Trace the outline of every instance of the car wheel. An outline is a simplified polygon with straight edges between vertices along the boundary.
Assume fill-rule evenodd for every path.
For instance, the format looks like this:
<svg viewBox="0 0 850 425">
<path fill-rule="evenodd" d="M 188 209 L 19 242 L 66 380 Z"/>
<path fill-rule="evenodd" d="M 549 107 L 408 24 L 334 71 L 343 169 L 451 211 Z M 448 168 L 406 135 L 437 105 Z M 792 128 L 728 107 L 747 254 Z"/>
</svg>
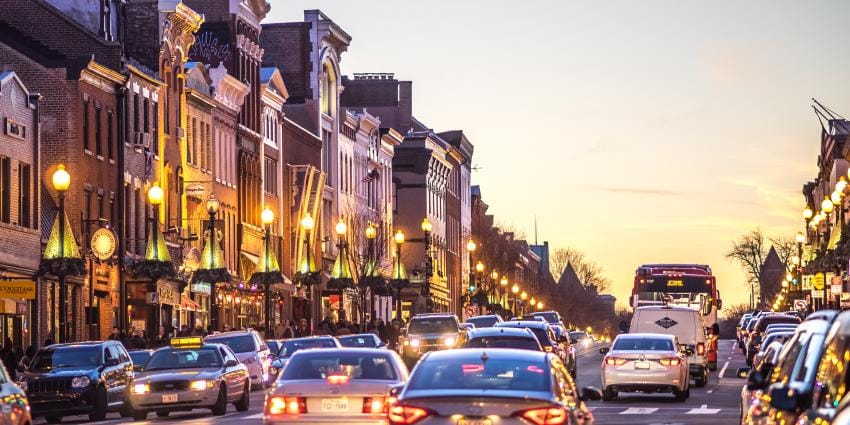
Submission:
<svg viewBox="0 0 850 425">
<path fill-rule="evenodd" d="M 211 409 L 213 415 L 217 416 L 221 416 L 226 414 L 227 404 L 227 399 L 225 387 L 222 385 L 219 392 L 218 397 L 216 402 Z"/>
<path fill-rule="evenodd" d="M 143 411 L 141 411 L 131 410 L 131 415 L 134 421 L 143 421 L 147 419 L 147 412 Z"/>
<path fill-rule="evenodd" d="M 106 390 L 102 387 L 98 387 L 96 391 L 93 409 L 89 416 L 89 421 L 103 421 L 106 417 L 107 401 L 107 397 Z"/>
<path fill-rule="evenodd" d="M 695 385 L 697 388 L 701 388 L 705 386 L 707 382 L 707 371 L 703 370 L 700 376 L 695 377 Z"/>
<path fill-rule="evenodd" d="M 132 416 L 131 408 L 130 405 L 129 401 L 125 400 L 122 405 L 121 409 L 119 411 L 120 417 L 123 418 L 127 418 Z"/>
<path fill-rule="evenodd" d="M 62 419 L 61 417 L 55 416 L 47 416 L 45 419 L 47 423 L 52 424 L 56 424 L 61 423 Z"/>
<path fill-rule="evenodd" d="M 607 388 L 603 391 L 603 395 L 602 400 L 605 401 L 611 401 L 617 398 L 617 392 L 609 388 Z"/>
<path fill-rule="evenodd" d="M 171 412 L 163 410 L 160 410 L 156 411 L 156 416 L 161 418 L 168 417 L 170 413 Z"/>
<path fill-rule="evenodd" d="M 249 410 L 250 404 L 250 392 L 247 383 L 243 391 L 242 397 L 236 402 L 234 404 L 235 409 L 239 412 L 243 412 Z"/>
<path fill-rule="evenodd" d="M 673 393 L 675 401 L 678 402 L 685 402 L 687 398 L 687 390 L 682 390 L 674 389 Z"/>
</svg>

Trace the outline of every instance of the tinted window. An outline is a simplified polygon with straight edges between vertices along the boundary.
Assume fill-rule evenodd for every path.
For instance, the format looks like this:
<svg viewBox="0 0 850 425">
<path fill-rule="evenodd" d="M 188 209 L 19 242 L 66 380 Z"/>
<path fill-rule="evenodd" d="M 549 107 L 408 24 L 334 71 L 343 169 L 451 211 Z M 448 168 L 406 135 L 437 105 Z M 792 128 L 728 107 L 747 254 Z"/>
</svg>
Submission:
<svg viewBox="0 0 850 425">
<path fill-rule="evenodd" d="M 286 341 L 280 355 L 282 357 L 288 357 L 297 351 L 305 349 L 320 348 L 332 348 L 337 346 L 332 339 L 326 338 L 322 338 L 320 339 L 298 339 Z"/>
<path fill-rule="evenodd" d="M 129 353 L 130 357 L 132 360 L 133 364 L 139 366 L 143 366 L 147 361 L 150 357 L 150 353 L 146 351 L 134 351 Z"/>
<path fill-rule="evenodd" d="M 458 326 L 457 322 L 451 317 L 428 317 L 426 318 L 413 318 L 409 324 L 408 333 L 413 334 L 438 333 L 450 333 L 457 332 Z"/>
<path fill-rule="evenodd" d="M 266 343 L 272 353 L 278 353 L 281 347 L 281 345 L 278 341 L 272 340 L 268 341 L 266 341 Z"/>
<path fill-rule="evenodd" d="M 798 318 L 789 316 L 772 316 L 768 317 L 764 317 L 758 321 L 754 330 L 759 332 L 763 332 L 769 324 L 784 323 L 800 323 L 800 320 Z"/>
<path fill-rule="evenodd" d="M 798 365 L 792 379 L 793 381 L 802 382 L 810 382 L 813 378 L 819 363 L 822 351 L 823 344 L 825 337 L 821 334 L 813 334 L 805 350 L 801 354 L 801 358 L 797 361 Z"/>
<path fill-rule="evenodd" d="M 466 348 L 509 348 L 541 351 L 540 345 L 537 340 L 529 337 L 495 336 L 493 337 L 482 337 L 470 339 L 464 346 Z"/>
<path fill-rule="evenodd" d="M 397 377 L 390 358 L 385 355 L 373 355 L 336 353 L 314 353 L 301 355 L 294 357 L 284 370 L 281 380 L 297 380 L 324 379 L 332 375 L 346 376 L 352 380 L 374 380 L 395 381 Z"/>
<path fill-rule="evenodd" d="M 669 339 L 653 338 L 617 338 L 614 343 L 613 350 L 651 351 L 674 351 L 673 341 Z"/>
<path fill-rule="evenodd" d="M 221 358 L 214 347 L 205 347 L 197 349 L 170 349 L 160 350 L 156 352 L 151 356 L 146 365 L 146 371 L 161 369 L 204 368 L 218 368 L 222 367 L 222 363 Z"/>
<path fill-rule="evenodd" d="M 546 322 L 554 324 L 558 324 L 559 323 L 558 314 L 554 312 L 548 312 L 544 313 L 535 313 L 531 315 L 537 317 L 542 317 Z"/>
<path fill-rule="evenodd" d="M 467 322 L 474 324 L 476 328 L 493 327 L 498 321 L 497 317 L 491 316 L 482 316 L 478 317 L 474 317 L 467 319 Z"/>
<path fill-rule="evenodd" d="M 30 370 L 35 371 L 47 371 L 58 368 L 69 367 L 95 367 L 101 365 L 101 348 L 97 346 L 67 346 L 54 349 L 46 349 L 38 352 L 31 363 Z"/>
<path fill-rule="evenodd" d="M 550 391 L 550 372 L 546 363 L 542 361 L 534 361 L 515 359 L 490 359 L 484 362 L 478 357 L 461 358 L 453 357 L 436 360 L 430 358 L 420 363 L 408 385 L 408 389 L 414 390 L 437 389 L 478 389 L 501 390 L 534 391 Z"/>
<path fill-rule="evenodd" d="M 826 407 L 833 408 L 839 405 L 847 391 L 850 378 L 850 368 L 847 367 L 847 362 L 844 358 L 850 350 L 850 339 L 846 336 L 836 334 L 828 344 L 825 351 L 817 373 L 815 405 L 819 407 Z"/>
<path fill-rule="evenodd" d="M 377 346 L 375 339 L 371 337 L 365 336 L 348 336 L 338 338 L 341 345 L 345 347 L 362 347 L 373 348 Z"/>
<path fill-rule="evenodd" d="M 227 345 L 236 353 L 242 353 L 258 351 L 255 339 L 252 335 L 240 335 L 236 336 L 213 338 L 208 338 L 207 341 L 213 343 L 219 343 Z"/>
</svg>

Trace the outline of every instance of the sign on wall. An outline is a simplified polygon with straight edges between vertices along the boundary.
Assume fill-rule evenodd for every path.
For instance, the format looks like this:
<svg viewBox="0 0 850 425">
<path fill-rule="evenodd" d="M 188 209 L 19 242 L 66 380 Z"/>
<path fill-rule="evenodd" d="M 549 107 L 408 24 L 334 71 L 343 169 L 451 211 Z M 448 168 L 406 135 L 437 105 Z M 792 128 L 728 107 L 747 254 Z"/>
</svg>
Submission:
<svg viewBox="0 0 850 425">
<path fill-rule="evenodd" d="M 0 281 L 0 298 L 5 298 L 19 300 L 35 299 L 35 282 L 28 280 L 16 280 L 12 281 Z"/>
</svg>

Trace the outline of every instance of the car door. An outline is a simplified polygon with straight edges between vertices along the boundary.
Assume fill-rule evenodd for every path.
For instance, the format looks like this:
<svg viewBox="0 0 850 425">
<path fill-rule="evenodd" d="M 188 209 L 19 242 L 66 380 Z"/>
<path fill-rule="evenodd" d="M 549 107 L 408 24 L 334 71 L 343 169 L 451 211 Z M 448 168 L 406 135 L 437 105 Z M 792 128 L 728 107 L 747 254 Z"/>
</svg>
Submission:
<svg viewBox="0 0 850 425">
<path fill-rule="evenodd" d="M 117 344 L 113 345 L 118 353 L 119 363 L 118 367 L 119 371 L 117 378 L 116 392 L 117 396 L 117 400 L 124 401 L 127 399 L 127 392 L 132 384 L 133 370 L 133 365 L 131 360 L 129 354 L 122 344 Z"/>
<path fill-rule="evenodd" d="M 221 348 L 225 364 L 229 361 L 236 361 L 237 365 L 225 367 L 224 378 L 227 388 L 228 397 L 232 399 L 237 399 L 241 396 L 245 383 L 245 379 L 248 375 L 244 366 L 239 361 L 237 357 L 229 347 L 225 346 Z"/>
<path fill-rule="evenodd" d="M 123 372 L 121 368 L 120 357 L 117 347 L 113 344 L 108 344 L 103 347 L 104 370 L 101 374 L 107 394 L 107 403 L 111 404 L 119 401 L 123 401 L 123 392 L 119 392 L 120 380 L 120 376 Z"/>
</svg>

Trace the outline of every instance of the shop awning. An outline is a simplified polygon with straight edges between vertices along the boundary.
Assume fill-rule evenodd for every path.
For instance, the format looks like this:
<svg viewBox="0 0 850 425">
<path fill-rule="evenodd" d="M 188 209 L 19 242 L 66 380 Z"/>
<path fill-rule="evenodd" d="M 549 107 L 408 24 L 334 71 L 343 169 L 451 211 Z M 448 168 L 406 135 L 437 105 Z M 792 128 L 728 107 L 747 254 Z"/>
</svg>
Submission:
<svg viewBox="0 0 850 425">
<path fill-rule="evenodd" d="M 827 248 L 829 250 L 835 249 L 840 238 L 842 232 L 841 219 L 831 230 L 830 236 Z"/>
<path fill-rule="evenodd" d="M 181 301 L 180 306 L 182 309 L 199 310 L 200 310 L 200 305 L 196 302 L 186 295 L 181 295 Z"/>
</svg>

